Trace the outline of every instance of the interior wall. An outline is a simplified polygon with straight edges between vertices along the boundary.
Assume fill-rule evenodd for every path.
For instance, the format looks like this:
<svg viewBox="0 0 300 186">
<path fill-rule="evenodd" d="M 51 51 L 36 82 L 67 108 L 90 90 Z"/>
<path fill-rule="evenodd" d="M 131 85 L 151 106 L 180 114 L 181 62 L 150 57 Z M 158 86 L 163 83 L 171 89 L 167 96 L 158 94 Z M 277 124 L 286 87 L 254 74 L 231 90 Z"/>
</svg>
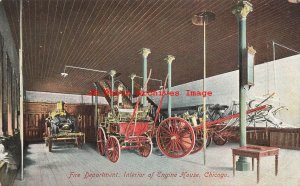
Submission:
<svg viewBox="0 0 300 186">
<path fill-rule="evenodd" d="M 19 65 L 18 52 L 14 41 L 12 36 L 11 31 L 6 15 L 3 5 L 0 2 L 0 32 L 2 36 L 4 39 L 4 50 L 6 51 L 9 58 L 12 64 L 12 66 L 15 70 L 16 74 L 20 73 L 19 72 Z"/>
<path fill-rule="evenodd" d="M 19 107 L 18 109 L 19 101 L 19 68 L 18 53 L 13 39 L 8 21 L 2 3 L 0 3 L 0 33 L 1 37 L 0 52 L 0 77 L 1 75 L 0 82 L 0 88 L 1 86 L 0 95 L 0 135 L 13 135 L 13 129 L 18 127 L 18 113 Z"/>
<path fill-rule="evenodd" d="M 56 103 L 46 103 L 40 102 L 36 103 L 32 102 L 25 102 L 24 113 L 24 138 L 26 142 L 34 142 L 43 141 L 43 139 L 46 128 L 45 126 L 46 118 L 49 117 L 49 113 L 56 110 Z M 85 133 L 85 137 L 86 141 L 96 142 L 96 135 L 97 127 L 95 123 L 94 116 L 95 109 L 94 105 L 80 104 L 64 104 L 64 108 L 66 112 L 75 117 L 75 122 L 79 130 L 80 131 Z M 99 117 L 98 119 L 103 118 L 107 109 L 105 105 L 98 105 L 98 111 Z M 101 121 L 100 119 L 98 123 Z"/>
<path fill-rule="evenodd" d="M 95 97 L 93 97 L 93 101 L 92 98 L 92 96 L 86 95 L 85 95 L 65 94 L 61 93 L 41 92 L 35 91 L 26 91 L 26 99 L 25 97 L 26 102 L 42 102 L 55 103 L 59 101 L 64 101 L 65 103 L 72 104 L 92 104 L 92 101 L 95 103 Z M 98 104 L 104 105 L 108 105 L 108 103 L 104 97 L 98 96 Z"/>
<path fill-rule="evenodd" d="M 4 91 L 2 90 L 4 89 L 3 86 L 4 77 L 3 74 L 4 63 L 3 52 L 3 41 L 4 41 L 2 36 L 0 33 L 0 84 L 1 88 L 0 93 L 0 136 L 4 135 L 3 134 L 3 125 L 4 127 L 3 122 L 4 118 L 2 117 L 5 115 L 3 111 L 3 108 L 5 108 L 4 100 L 3 95 Z"/>
<path fill-rule="evenodd" d="M 262 100 L 269 95 L 275 92 L 275 95 L 267 103 L 277 106 L 285 106 L 289 109 L 280 111 L 278 118 L 288 124 L 296 127 L 300 127 L 300 82 L 299 84 L 300 76 L 300 55 L 296 55 L 255 66 L 255 85 L 248 91 L 247 100 L 257 99 Z M 213 92 L 212 96 L 207 98 L 207 104 L 224 104 L 228 105 L 232 104 L 232 101 L 239 101 L 238 71 L 230 72 L 207 78 L 206 83 L 207 89 Z M 180 91 L 180 96 L 174 96 L 172 99 L 172 108 L 200 105 L 202 104 L 202 97 L 198 96 L 193 97 L 189 96 L 186 96 L 186 90 L 202 90 L 202 80 L 199 80 L 172 87 L 171 91 Z M 167 97 L 165 97 L 163 104 L 163 108 L 167 108 Z M 157 104 L 160 97 L 151 97 Z"/>
</svg>

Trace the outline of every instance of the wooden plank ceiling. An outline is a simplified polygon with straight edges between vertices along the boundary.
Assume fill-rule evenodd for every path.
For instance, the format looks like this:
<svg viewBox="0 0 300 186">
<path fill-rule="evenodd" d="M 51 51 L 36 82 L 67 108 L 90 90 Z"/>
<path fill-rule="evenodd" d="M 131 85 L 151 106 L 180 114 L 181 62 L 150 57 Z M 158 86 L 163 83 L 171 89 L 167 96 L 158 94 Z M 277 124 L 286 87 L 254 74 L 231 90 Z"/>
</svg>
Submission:
<svg viewBox="0 0 300 186">
<path fill-rule="evenodd" d="M 212 1 L 198 0 L 24 0 L 24 62 L 25 90 L 86 94 L 92 87 L 92 82 L 102 79 L 106 74 L 72 69 L 68 69 L 69 77 L 63 78 L 60 74 L 63 70 L 65 65 L 71 65 L 107 71 L 114 69 L 121 74 L 120 79 L 130 86 L 130 78 L 128 77 L 131 73 L 142 74 L 142 56 L 137 52 L 143 47 L 150 48 L 152 52 L 149 56 L 148 69 L 153 68 L 152 78 L 164 79 L 167 72 L 167 65 L 163 59 L 170 54 L 176 57 L 173 63 L 172 85 L 176 85 L 200 79 L 202 75 L 203 46 L 202 28 L 195 26 L 191 23 L 192 15 L 204 10 L 210 10 L 216 13 L 216 20 L 207 27 L 207 42 L 208 77 L 237 69 L 237 52 L 238 44 L 237 21 L 231 10 L 237 1 L 232 0 Z M 285 0 L 252 0 L 254 11 L 247 16 L 247 43 L 254 46 L 257 51 L 257 64 L 272 60 L 272 40 L 299 51 L 300 47 L 300 4 L 292 4 Z M 18 48 L 19 40 L 19 0 L 2 0 L 4 5 L 14 38 Z M 291 51 L 276 47 L 276 59 L 294 55 Z M 159 83 L 151 82 L 153 90 L 158 88 Z"/>
</svg>

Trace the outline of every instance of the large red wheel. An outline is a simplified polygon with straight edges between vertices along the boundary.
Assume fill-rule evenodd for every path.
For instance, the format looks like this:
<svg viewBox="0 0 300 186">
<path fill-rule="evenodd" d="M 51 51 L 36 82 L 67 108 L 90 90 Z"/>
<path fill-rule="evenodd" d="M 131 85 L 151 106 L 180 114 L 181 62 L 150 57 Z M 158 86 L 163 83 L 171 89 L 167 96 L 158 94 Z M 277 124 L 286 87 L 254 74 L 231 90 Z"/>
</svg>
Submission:
<svg viewBox="0 0 300 186">
<path fill-rule="evenodd" d="M 212 138 L 213 138 L 214 143 L 217 145 L 221 146 L 227 143 L 228 142 L 228 138 L 224 135 L 222 135 L 222 132 L 215 132 Z"/>
<path fill-rule="evenodd" d="M 119 160 L 120 156 L 121 149 L 120 146 L 118 139 L 114 136 L 112 136 L 108 138 L 106 146 L 106 155 L 110 161 L 113 161 L 111 162 L 115 163 Z"/>
<path fill-rule="evenodd" d="M 157 132 L 156 137 L 158 146 L 162 153 L 169 157 L 174 158 L 179 158 L 183 157 L 187 155 L 192 151 L 195 144 L 195 135 L 193 129 L 189 123 L 185 120 L 181 118 L 177 118 L 173 117 L 175 118 L 169 118 L 162 121 L 157 130 Z"/>
<path fill-rule="evenodd" d="M 106 137 L 104 130 L 101 126 L 98 130 L 97 135 L 97 144 L 99 152 L 103 157 L 105 154 Z"/>
<path fill-rule="evenodd" d="M 143 146 L 139 147 L 138 151 L 140 153 L 138 154 L 144 157 L 149 157 L 149 156 L 152 152 L 153 147 L 151 139 L 148 137 L 148 141 L 147 142 L 143 142 L 141 145 Z"/>
</svg>

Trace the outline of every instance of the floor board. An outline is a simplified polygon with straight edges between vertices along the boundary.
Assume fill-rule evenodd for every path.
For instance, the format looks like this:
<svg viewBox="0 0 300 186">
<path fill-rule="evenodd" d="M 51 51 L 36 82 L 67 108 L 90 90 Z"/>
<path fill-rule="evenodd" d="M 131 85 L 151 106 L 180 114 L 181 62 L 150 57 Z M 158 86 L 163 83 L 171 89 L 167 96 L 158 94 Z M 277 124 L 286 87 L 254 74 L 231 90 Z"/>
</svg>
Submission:
<svg viewBox="0 0 300 186">
<path fill-rule="evenodd" d="M 110 185 L 147 185 L 151 186 L 156 185 L 166 185 L 164 186 L 177 185 L 181 186 L 188 185 L 256 185 L 256 171 L 236 172 L 236 176 L 232 178 L 232 161 L 231 148 L 237 147 L 239 144 L 229 143 L 224 146 L 219 146 L 211 145 L 207 150 L 207 163 L 205 167 L 203 164 L 203 152 L 187 156 L 181 159 L 172 159 L 164 156 L 160 156 L 155 149 L 151 156 L 147 158 L 140 157 L 134 150 L 125 150 L 121 152 L 121 158 L 118 163 L 112 163 L 105 157 L 100 156 L 94 144 L 85 144 L 82 149 L 78 149 L 70 145 L 54 145 L 53 152 L 49 152 L 44 144 L 33 144 L 29 145 L 25 159 L 24 180 L 22 181 L 15 179 L 14 186 L 54 186 L 71 185 L 75 186 L 88 185 L 86 186 L 99 185 L 103 186 Z M 277 177 L 274 175 L 275 167 L 275 162 L 274 157 L 261 158 L 261 168 L 260 185 L 286 185 L 293 186 L 300 185 L 300 151 L 281 149 L 279 159 L 279 173 Z M 186 177 L 193 175 L 199 177 Z"/>
</svg>

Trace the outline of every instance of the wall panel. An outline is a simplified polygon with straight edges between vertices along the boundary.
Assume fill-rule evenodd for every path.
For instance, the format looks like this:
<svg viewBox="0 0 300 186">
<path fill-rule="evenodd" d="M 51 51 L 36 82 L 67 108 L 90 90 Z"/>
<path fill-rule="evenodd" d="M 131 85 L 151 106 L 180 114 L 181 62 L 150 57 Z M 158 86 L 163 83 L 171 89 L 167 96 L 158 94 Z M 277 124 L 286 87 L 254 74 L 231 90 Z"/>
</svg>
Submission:
<svg viewBox="0 0 300 186">
<path fill-rule="evenodd" d="M 298 128 L 259 128 L 253 129 L 255 128 L 250 128 L 248 129 L 247 130 L 247 144 L 259 145 L 276 147 L 288 149 L 296 149 L 300 150 L 300 129 Z"/>
<path fill-rule="evenodd" d="M 56 107 L 56 103 L 30 103 L 25 103 L 24 117 L 24 121 L 25 141 L 30 142 L 36 142 L 43 141 L 43 137 L 45 129 L 45 121 L 51 111 L 52 112 Z M 94 120 L 94 105 L 70 104 L 65 104 L 65 110 L 70 114 L 75 116 L 77 125 L 80 131 L 85 133 L 86 137 L 86 141 L 96 141 L 96 128 Z M 99 105 L 98 107 L 101 112 L 105 111 L 105 105 Z"/>
</svg>

